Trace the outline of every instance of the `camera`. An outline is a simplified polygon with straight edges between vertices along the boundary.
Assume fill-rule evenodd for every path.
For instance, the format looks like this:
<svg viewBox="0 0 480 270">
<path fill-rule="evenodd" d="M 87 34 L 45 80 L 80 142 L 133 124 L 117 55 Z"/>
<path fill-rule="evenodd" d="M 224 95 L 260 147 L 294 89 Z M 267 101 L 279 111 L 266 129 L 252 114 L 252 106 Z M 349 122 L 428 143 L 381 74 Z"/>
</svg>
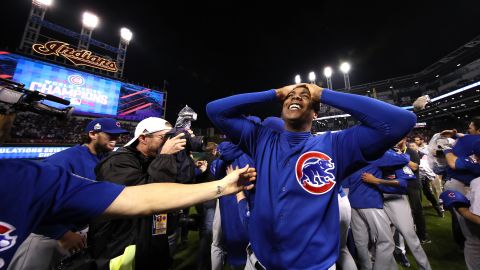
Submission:
<svg viewBox="0 0 480 270">
<path fill-rule="evenodd" d="M 186 141 L 185 151 L 190 152 L 190 151 L 197 152 L 203 151 L 203 146 L 204 148 L 205 141 L 203 136 L 192 136 L 188 130 L 184 128 L 178 128 L 176 127 L 166 133 L 166 138 L 171 138 L 176 136 L 181 133 L 185 134 L 183 138 L 187 140 Z"/>
<path fill-rule="evenodd" d="M 41 101 L 46 100 L 65 105 L 69 105 L 70 101 L 51 95 L 42 93 L 38 91 L 29 90 L 24 88 L 24 85 L 7 79 L 0 78 L 0 103 L 6 104 L 8 107 L 7 111 L 14 112 L 20 112 L 29 111 L 40 114 L 44 114 L 66 118 L 70 117 L 73 111 L 73 107 L 66 107 L 63 109 L 59 109 L 42 103 Z"/>
</svg>

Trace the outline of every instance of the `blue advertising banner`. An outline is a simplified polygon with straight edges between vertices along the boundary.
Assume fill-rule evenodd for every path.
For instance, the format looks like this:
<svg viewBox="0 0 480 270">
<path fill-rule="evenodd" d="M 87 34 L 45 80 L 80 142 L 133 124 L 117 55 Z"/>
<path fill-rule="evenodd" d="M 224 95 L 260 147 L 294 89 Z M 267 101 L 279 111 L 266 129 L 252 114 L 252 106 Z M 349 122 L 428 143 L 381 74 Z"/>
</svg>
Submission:
<svg viewBox="0 0 480 270">
<path fill-rule="evenodd" d="M 28 159 L 45 158 L 56 153 L 64 150 L 70 147 L 0 147 L 0 159 Z"/>
</svg>

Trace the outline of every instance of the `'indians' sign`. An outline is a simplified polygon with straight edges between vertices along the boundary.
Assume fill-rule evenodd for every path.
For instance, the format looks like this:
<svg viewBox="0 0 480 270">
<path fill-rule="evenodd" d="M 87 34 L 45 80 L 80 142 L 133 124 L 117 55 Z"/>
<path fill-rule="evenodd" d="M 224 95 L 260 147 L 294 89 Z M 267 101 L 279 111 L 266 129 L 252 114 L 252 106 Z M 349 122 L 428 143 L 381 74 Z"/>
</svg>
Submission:
<svg viewBox="0 0 480 270">
<path fill-rule="evenodd" d="M 32 49 L 36 52 L 43 55 L 51 55 L 62 56 L 71 61 L 74 65 L 81 66 L 88 66 L 112 72 L 117 72 L 118 70 L 115 62 L 109 60 L 93 54 L 87 50 L 77 50 L 74 48 L 68 46 L 70 44 L 59 41 L 50 41 L 43 44 L 36 44 L 32 45 Z"/>
</svg>

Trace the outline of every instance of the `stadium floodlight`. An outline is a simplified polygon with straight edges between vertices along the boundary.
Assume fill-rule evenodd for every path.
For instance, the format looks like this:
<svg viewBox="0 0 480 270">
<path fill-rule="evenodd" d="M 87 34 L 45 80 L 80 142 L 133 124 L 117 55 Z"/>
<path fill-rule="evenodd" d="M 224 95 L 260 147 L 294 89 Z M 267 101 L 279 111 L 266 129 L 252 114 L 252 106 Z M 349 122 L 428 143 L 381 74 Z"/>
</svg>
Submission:
<svg viewBox="0 0 480 270">
<path fill-rule="evenodd" d="M 121 27 L 120 34 L 122 39 L 128 43 L 131 40 L 133 35 L 131 31 L 127 28 L 123 27 L 122 29 Z"/>
<path fill-rule="evenodd" d="M 351 68 L 351 66 L 348 62 L 344 62 L 340 65 L 340 69 L 344 76 L 345 89 L 348 90 L 350 90 L 350 83 L 349 76 L 349 72 Z"/>
<path fill-rule="evenodd" d="M 340 69 L 344 74 L 349 72 L 351 68 L 351 65 L 347 62 L 345 62 L 340 65 Z"/>
<path fill-rule="evenodd" d="M 331 67 L 325 67 L 324 70 L 324 76 L 326 77 L 327 81 L 327 88 L 329 89 L 333 89 L 333 87 L 331 77 L 333 73 L 333 71 Z"/>
<path fill-rule="evenodd" d="M 296 75 L 295 78 L 295 83 L 297 84 L 301 83 L 301 79 L 300 75 Z"/>
<path fill-rule="evenodd" d="M 330 78 L 332 75 L 333 71 L 331 67 L 325 67 L 324 70 L 324 75 L 326 78 Z"/>
<path fill-rule="evenodd" d="M 316 77 L 315 73 L 313 72 L 314 71 L 310 72 L 308 76 L 309 80 L 311 83 L 315 83 Z"/>
<path fill-rule="evenodd" d="M 94 29 L 98 24 L 98 17 L 95 15 L 89 12 L 84 12 L 83 14 L 83 18 L 82 23 L 83 21 L 83 26 L 84 26 L 89 29 Z"/>
<path fill-rule="evenodd" d="M 33 0 L 32 3 L 37 6 L 47 7 L 52 5 L 53 1 L 54 0 Z"/>
</svg>

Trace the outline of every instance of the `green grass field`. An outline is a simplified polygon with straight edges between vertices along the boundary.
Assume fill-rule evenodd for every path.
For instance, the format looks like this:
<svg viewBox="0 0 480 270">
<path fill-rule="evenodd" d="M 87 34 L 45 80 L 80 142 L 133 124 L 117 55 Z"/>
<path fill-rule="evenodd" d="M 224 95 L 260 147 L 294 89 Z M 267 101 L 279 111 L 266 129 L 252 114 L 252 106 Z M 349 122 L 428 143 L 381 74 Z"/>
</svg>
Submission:
<svg viewBox="0 0 480 270">
<path fill-rule="evenodd" d="M 466 270 L 463 254 L 454 241 L 451 232 L 451 218 L 449 212 L 445 212 L 445 218 L 439 218 L 433 208 L 429 207 L 424 207 L 428 233 L 432 243 L 422 245 L 428 257 L 433 270 Z M 174 265 L 173 269 L 184 270 L 190 270 L 195 268 L 197 258 L 198 238 L 198 232 L 191 232 L 189 234 L 189 243 L 187 248 L 178 252 L 175 256 Z M 409 269 L 417 269 L 415 261 L 411 254 L 407 254 L 412 265 Z M 399 264 L 399 269 L 406 269 L 408 268 L 402 268 Z"/>
<path fill-rule="evenodd" d="M 449 212 L 445 212 L 445 218 L 439 218 L 432 207 L 424 207 L 424 211 L 427 225 L 427 230 L 432 243 L 422 245 L 429 259 L 432 269 L 447 270 L 467 270 L 465 263 L 462 251 L 460 249 L 454 242 L 451 230 L 451 217 Z M 418 269 L 416 267 L 414 258 L 409 253 L 408 258 L 412 265 L 411 269 Z M 400 265 L 398 269 L 403 269 Z M 424 202 L 426 201 L 424 197 Z"/>
</svg>

